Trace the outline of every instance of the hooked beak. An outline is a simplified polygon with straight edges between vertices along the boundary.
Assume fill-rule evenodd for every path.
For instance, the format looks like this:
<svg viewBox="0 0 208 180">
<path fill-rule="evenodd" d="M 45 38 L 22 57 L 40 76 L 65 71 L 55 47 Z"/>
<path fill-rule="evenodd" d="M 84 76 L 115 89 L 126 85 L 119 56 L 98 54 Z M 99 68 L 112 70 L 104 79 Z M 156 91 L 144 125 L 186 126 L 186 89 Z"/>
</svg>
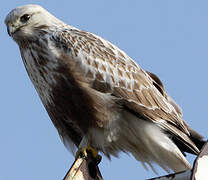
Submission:
<svg viewBox="0 0 208 180">
<path fill-rule="evenodd" d="M 10 28 L 7 26 L 7 32 L 10 37 L 11 35 Z"/>
<path fill-rule="evenodd" d="M 17 28 L 11 25 L 7 25 L 7 31 L 9 36 L 12 36 L 17 30 Z"/>
</svg>

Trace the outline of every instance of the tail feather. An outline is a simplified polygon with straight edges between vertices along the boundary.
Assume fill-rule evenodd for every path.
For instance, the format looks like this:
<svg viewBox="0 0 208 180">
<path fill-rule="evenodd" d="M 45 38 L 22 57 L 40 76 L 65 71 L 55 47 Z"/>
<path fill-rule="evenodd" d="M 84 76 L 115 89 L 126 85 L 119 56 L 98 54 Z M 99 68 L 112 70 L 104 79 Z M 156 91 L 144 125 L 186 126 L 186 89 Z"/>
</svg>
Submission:
<svg viewBox="0 0 208 180">
<path fill-rule="evenodd" d="M 204 146 L 207 141 L 203 139 L 205 138 L 202 136 L 197 132 L 191 128 L 189 128 L 190 135 L 190 139 L 194 142 L 198 149 L 201 150 L 203 146 Z"/>
<path fill-rule="evenodd" d="M 190 134 L 188 138 L 192 141 L 195 146 L 196 147 L 198 148 L 198 152 L 196 151 L 183 141 L 179 138 L 175 136 L 174 136 L 171 138 L 173 141 L 178 147 L 185 156 L 185 153 L 184 152 L 190 153 L 196 155 L 198 155 L 199 152 L 202 148 L 206 142 L 202 136 L 194 130 L 189 127 L 188 128 L 188 132 L 189 130 Z"/>
</svg>

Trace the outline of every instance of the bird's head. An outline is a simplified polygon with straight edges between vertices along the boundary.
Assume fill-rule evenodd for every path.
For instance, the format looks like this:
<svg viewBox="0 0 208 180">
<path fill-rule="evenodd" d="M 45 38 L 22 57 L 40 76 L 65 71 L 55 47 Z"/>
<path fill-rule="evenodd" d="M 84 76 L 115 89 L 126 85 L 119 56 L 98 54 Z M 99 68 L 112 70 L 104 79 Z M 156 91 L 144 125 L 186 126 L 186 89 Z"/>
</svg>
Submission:
<svg viewBox="0 0 208 180">
<path fill-rule="evenodd" d="M 52 15 L 47 11 L 45 9 L 38 5 L 28 4 L 30 5 L 26 5 L 18 7 L 14 9 L 7 15 L 5 19 L 5 23 L 7 27 L 8 34 L 16 41 L 21 41 L 21 40 L 38 36 L 38 32 L 42 30 L 46 30 L 52 27 L 56 27 L 61 25 L 63 22 L 59 20 Z"/>
</svg>

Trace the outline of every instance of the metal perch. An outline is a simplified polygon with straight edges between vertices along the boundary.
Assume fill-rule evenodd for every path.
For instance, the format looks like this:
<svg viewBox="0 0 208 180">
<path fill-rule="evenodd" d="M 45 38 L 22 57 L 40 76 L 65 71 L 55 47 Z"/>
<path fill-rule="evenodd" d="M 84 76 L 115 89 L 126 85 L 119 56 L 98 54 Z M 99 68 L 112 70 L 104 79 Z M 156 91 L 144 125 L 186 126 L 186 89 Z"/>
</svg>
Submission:
<svg viewBox="0 0 208 180">
<path fill-rule="evenodd" d="M 67 173 L 63 180 L 103 180 L 102 176 L 98 167 L 98 163 L 99 164 L 101 160 L 101 156 L 99 154 L 96 159 L 93 158 L 90 152 L 88 152 L 86 158 L 85 156 L 81 156 L 77 159 L 74 162 L 70 169 Z"/>
</svg>

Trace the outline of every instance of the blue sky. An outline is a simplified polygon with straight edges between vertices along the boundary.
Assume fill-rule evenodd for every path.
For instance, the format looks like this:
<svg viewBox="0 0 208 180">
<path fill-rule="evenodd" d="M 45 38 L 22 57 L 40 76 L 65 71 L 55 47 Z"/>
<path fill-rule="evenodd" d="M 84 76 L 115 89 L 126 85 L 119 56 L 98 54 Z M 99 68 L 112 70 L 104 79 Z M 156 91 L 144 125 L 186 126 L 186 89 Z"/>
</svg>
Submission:
<svg viewBox="0 0 208 180">
<path fill-rule="evenodd" d="M 8 0 L 1 2 L 0 13 L 0 37 L 1 41 L 0 46 L 1 52 L 0 69 L 0 110 L 1 114 L 0 137 L 0 178 L 5 180 L 14 178 L 24 180 L 28 179 L 33 180 L 60 180 L 65 174 L 74 160 L 73 156 L 67 151 L 63 145 L 27 75 L 21 59 L 18 47 L 7 34 L 4 19 L 8 12 L 17 6 L 32 3 L 40 4 L 47 9 L 53 14 L 64 21 L 79 28 L 95 33 L 112 42 L 123 50 L 138 63 L 141 67 L 157 74 L 164 83 L 167 91 L 182 108 L 184 114 L 184 118 L 189 124 L 193 128 L 202 134 L 207 138 L 208 82 L 207 84 L 208 70 L 208 1 L 204 0 L 197 1 L 191 0 L 133 0 L 129 1 L 119 0 L 92 0 L 88 1 L 84 0 L 78 0 L 74 1 L 66 0 L 38 0 L 34 1 L 28 0 Z M 121 179 L 141 179 L 150 178 L 156 176 L 153 172 L 144 170 L 140 163 L 130 156 L 121 153 L 119 159 L 113 158 L 111 163 L 104 157 L 100 165 L 103 176 L 106 180 Z M 160 174 L 166 174 L 159 168 L 157 168 Z M 188 157 L 189 160 L 194 157 Z"/>
</svg>

